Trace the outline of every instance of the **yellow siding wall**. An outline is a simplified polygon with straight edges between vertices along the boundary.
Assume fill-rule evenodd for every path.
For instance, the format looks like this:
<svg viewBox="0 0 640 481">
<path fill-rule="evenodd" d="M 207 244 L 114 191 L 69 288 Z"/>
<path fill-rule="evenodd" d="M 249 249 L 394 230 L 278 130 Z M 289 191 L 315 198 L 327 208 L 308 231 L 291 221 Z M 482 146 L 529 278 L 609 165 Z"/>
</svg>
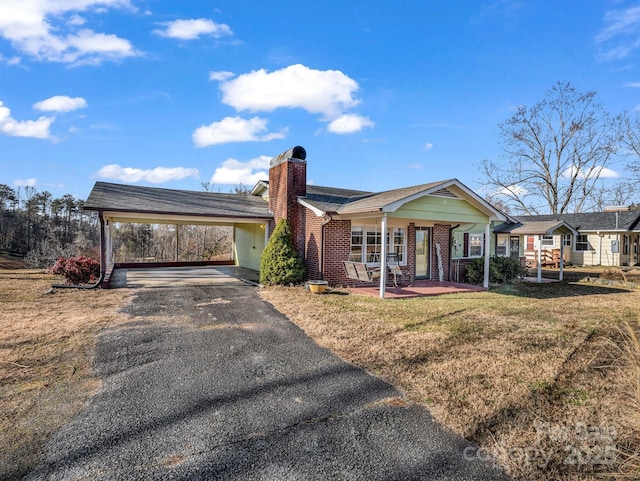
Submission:
<svg viewBox="0 0 640 481">
<path fill-rule="evenodd" d="M 234 257 L 236 265 L 250 269 L 259 270 L 260 262 L 260 258 L 265 246 L 265 229 L 259 224 L 235 224 L 234 229 Z"/>
<path fill-rule="evenodd" d="M 425 196 L 410 202 L 404 205 L 396 211 L 389 214 L 389 217 L 398 218 L 403 218 L 415 220 L 426 220 L 449 224 L 466 223 L 477 223 L 486 224 L 489 220 L 488 216 L 483 213 L 464 200 L 432 196 Z"/>
</svg>

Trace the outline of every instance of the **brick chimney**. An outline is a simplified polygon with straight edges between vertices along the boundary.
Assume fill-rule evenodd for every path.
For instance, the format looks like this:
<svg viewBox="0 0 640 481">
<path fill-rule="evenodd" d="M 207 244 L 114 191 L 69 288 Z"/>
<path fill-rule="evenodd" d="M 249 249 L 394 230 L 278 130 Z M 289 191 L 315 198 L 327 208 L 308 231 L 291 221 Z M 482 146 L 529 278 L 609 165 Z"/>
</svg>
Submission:
<svg viewBox="0 0 640 481">
<path fill-rule="evenodd" d="M 298 196 L 306 196 L 306 151 L 302 146 L 297 146 L 271 159 L 269 173 L 269 209 L 273 213 L 275 223 L 284 218 L 288 220 L 291 225 L 295 247 L 299 255 L 304 258 L 304 224 L 300 207 L 297 201 Z"/>
</svg>

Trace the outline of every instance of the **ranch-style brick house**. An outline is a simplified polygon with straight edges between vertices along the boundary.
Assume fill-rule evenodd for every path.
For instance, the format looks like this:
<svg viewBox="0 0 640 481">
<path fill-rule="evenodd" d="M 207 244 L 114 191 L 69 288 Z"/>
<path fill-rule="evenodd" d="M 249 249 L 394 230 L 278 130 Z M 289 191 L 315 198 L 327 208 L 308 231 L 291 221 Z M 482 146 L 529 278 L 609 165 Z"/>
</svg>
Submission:
<svg viewBox="0 0 640 481">
<path fill-rule="evenodd" d="M 85 209 L 98 212 L 101 224 L 101 264 L 103 273 L 112 264 L 110 226 L 115 222 L 221 225 L 232 225 L 234 230 L 234 264 L 258 270 L 260 255 L 279 219 L 287 219 L 291 224 L 295 248 L 305 263 L 307 279 L 322 279 L 333 285 L 353 285 L 359 283 L 346 275 L 343 261 L 357 262 L 385 273 L 390 253 L 399 266 L 408 282 L 418 279 L 452 280 L 454 266 L 451 249 L 453 234 L 456 229 L 482 226 L 482 250 L 490 251 L 492 225 L 508 221 L 506 216 L 456 179 L 433 182 L 380 192 L 368 192 L 307 184 L 307 162 L 305 148 L 295 147 L 271 159 L 268 182 L 258 182 L 249 195 L 186 191 L 97 182 L 85 203 Z M 385 274 L 380 277 L 380 292 L 384 296 Z M 484 284 L 488 288 L 488 274 Z"/>
</svg>

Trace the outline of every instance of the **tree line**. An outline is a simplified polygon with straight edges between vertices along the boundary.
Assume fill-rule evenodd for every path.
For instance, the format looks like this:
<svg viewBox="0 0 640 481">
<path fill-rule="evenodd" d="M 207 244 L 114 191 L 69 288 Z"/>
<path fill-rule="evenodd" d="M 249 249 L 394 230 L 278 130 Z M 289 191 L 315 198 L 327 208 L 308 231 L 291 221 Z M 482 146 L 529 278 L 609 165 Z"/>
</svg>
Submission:
<svg viewBox="0 0 640 481">
<path fill-rule="evenodd" d="M 13 188 L 5 184 L 0 184 L 0 250 L 25 257 L 35 265 L 43 268 L 41 260 L 46 259 L 46 263 L 59 256 L 80 255 L 95 255 L 94 249 L 99 243 L 99 227 L 97 215 L 83 211 L 84 201 L 69 194 L 56 198 L 48 191 L 39 192 L 32 186 Z"/>
</svg>

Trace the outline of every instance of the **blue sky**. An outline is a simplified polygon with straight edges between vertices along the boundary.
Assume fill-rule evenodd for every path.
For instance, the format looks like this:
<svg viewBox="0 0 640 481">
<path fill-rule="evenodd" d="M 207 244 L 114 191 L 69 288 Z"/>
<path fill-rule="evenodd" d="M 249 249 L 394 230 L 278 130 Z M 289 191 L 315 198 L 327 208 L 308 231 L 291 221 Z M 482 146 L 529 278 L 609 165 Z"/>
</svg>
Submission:
<svg viewBox="0 0 640 481">
<path fill-rule="evenodd" d="M 606 109 L 613 113 L 638 110 L 640 103 L 640 2 L 611 0 L 461 1 L 290 1 L 28 0 L 0 1 L 0 183 L 86 198 L 96 180 L 201 191 L 201 182 L 212 182 L 225 193 L 238 183 L 251 186 L 266 175 L 268 159 L 298 144 L 307 149 L 308 179 L 314 184 L 377 191 L 456 177 L 471 188 L 480 188 L 479 161 L 500 155 L 497 125 L 510 117 L 516 105 L 536 103 L 557 81 L 570 82 L 580 91 L 596 90 Z M 610 176 L 625 176 L 624 162 L 611 166 Z"/>
</svg>

